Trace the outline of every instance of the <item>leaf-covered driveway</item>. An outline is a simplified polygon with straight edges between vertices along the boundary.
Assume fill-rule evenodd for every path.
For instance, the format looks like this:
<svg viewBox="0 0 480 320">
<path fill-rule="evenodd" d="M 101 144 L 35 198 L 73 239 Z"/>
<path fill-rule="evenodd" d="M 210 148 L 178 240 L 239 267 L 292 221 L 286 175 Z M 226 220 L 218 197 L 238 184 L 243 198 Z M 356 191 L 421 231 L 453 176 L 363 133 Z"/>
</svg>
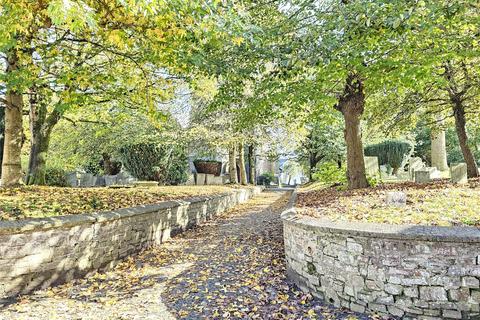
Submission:
<svg viewBox="0 0 480 320">
<path fill-rule="evenodd" d="M 0 319 L 324 319 L 369 319 L 369 317 L 355 314 L 328 306 L 295 288 L 285 277 L 285 264 L 283 256 L 282 229 L 279 213 L 290 195 L 283 192 L 265 192 L 252 200 L 195 229 L 187 231 L 157 248 L 153 248 L 129 259 L 110 272 L 96 274 L 87 278 L 20 298 L 0 311 Z"/>
</svg>

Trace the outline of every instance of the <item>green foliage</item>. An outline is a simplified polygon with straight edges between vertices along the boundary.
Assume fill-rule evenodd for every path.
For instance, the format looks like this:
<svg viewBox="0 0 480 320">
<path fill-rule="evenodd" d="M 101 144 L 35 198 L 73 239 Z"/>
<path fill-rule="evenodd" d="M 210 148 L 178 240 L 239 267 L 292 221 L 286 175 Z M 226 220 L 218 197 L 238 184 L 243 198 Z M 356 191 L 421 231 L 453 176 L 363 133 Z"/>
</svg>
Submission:
<svg viewBox="0 0 480 320">
<path fill-rule="evenodd" d="M 103 174 L 103 169 L 98 158 L 92 158 L 94 159 L 89 159 L 89 160 L 83 167 L 83 169 L 86 171 L 84 172 L 90 173 L 94 175 L 99 175 Z"/>
<path fill-rule="evenodd" d="M 258 181 L 256 182 L 260 185 L 270 186 L 268 185 L 270 185 L 273 180 L 274 182 L 274 176 L 272 173 L 268 172 L 261 175 L 257 178 Z"/>
<path fill-rule="evenodd" d="M 402 165 L 407 156 L 413 151 L 413 147 L 410 142 L 403 141 L 393 140 L 390 140 L 377 144 L 370 145 L 365 148 L 365 156 L 374 156 L 378 157 L 379 165 L 390 165 L 393 169 L 395 174 Z"/>
<path fill-rule="evenodd" d="M 343 185 L 347 183 L 346 172 L 344 168 L 339 168 L 336 162 L 328 161 L 330 162 L 325 162 L 318 165 L 316 171 L 313 175 L 314 181 L 317 181 L 327 185 L 334 185 L 339 184 Z"/>
<path fill-rule="evenodd" d="M 48 186 L 67 187 L 68 183 L 66 177 L 66 171 L 62 169 L 50 167 L 47 167 L 45 177 L 47 187 Z"/>
<path fill-rule="evenodd" d="M 185 182 L 187 178 L 188 163 L 185 149 L 179 146 L 165 144 L 143 143 L 123 146 L 120 150 L 122 161 L 127 171 L 140 180 L 151 180 L 158 181 L 163 184 L 179 184 Z"/>
<path fill-rule="evenodd" d="M 369 186 L 373 188 L 379 185 L 382 181 L 380 177 L 374 176 L 369 176 L 368 174 L 367 179 Z"/>
<path fill-rule="evenodd" d="M 306 171 L 314 170 L 316 165 L 321 162 L 335 161 L 339 161 L 343 162 L 345 158 L 345 142 L 343 136 L 343 124 L 338 115 L 329 121 L 322 120 L 318 120 L 311 125 L 307 127 L 309 131 L 305 139 L 300 145 L 296 152 L 298 160 L 309 169 Z"/>
<path fill-rule="evenodd" d="M 413 155 L 420 158 L 425 162 L 431 164 L 431 129 L 420 122 L 414 130 L 415 136 L 415 146 Z M 464 162 L 465 161 L 458 141 L 458 137 L 454 127 L 445 128 L 445 133 L 447 157 L 448 164 Z M 473 142 L 471 146 L 475 159 L 480 159 L 480 149 L 477 147 L 480 140 L 480 133 L 474 128 L 469 128 L 471 133 L 470 139 Z"/>
</svg>

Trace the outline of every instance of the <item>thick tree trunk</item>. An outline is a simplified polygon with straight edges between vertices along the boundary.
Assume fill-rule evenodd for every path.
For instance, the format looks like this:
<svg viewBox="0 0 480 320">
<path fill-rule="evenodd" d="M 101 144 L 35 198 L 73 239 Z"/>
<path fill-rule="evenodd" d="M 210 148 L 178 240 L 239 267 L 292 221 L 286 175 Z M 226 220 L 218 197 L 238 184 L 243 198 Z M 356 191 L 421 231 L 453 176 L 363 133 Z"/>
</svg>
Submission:
<svg viewBox="0 0 480 320">
<path fill-rule="evenodd" d="M 432 132 L 431 139 L 431 165 L 441 171 L 445 171 L 449 169 L 448 167 L 447 158 L 446 146 L 445 131 L 441 130 Z"/>
<path fill-rule="evenodd" d="M 8 88 L 5 97 L 7 105 L 5 111 L 5 132 L 2 165 L 2 185 L 8 187 L 15 186 L 21 184 L 23 175 L 21 165 L 21 152 L 23 141 L 23 127 L 22 122 L 23 98 L 21 93 L 11 88 Z M 18 69 L 18 58 L 17 53 L 14 49 L 7 57 L 7 74 L 14 72 Z"/>
<path fill-rule="evenodd" d="M 3 160 L 3 156 L 4 140 L 4 133 L 5 125 L 4 127 L 5 115 L 5 107 L 0 107 L 0 177 L 2 169 L 1 164 Z"/>
<path fill-rule="evenodd" d="M 469 146 L 468 141 L 468 136 L 466 130 L 466 126 L 465 111 L 460 99 L 454 99 L 453 104 L 453 109 L 455 121 L 456 130 L 463 156 L 465 161 L 467 165 L 467 176 L 470 178 L 474 178 L 479 176 L 478 168 L 476 162 L 475 158 Z"/>
<path fill-rule="evenodd" d="M 239 154 L 239 163 L 240 183 L 243 185 L 247 185 L 247 178 L 245 162 L 245 149 L 243 144 L 239 144 L 238 146 Z"/>
<path fill-rule="evenodd" d="M 347 79 L 343 95 L 340 98 L 335 108 L 343 114 L 345 122 L 345 128 L 344 135 L 347 147 L 347 176 L 349 189 L 365 188 L 369 186 L 366 176 L 364 157 L 364 153 L 361 134 L 360 120 L 364 110 L 365 99 L 362 82 L 358 75 L 354 74 L 350 74 Z"/>
<path fill-rule="evenodd" d="M 230 183 L 236 184 L 237 182 L 238 184 L 237 176 L 236 157 L 237 159 L 236 153 L 237 155 L 236 148 L 234 145 L 230 147 L 229 154 L 229 169 Z"/>
<path fill-rule="evenodd" d="M 255 153 L 255 146 L 253 145 L 249 145 L 248 155 L 249 169 L 249 182 L 254 185 L 256 185 L 256 176 L 255 172 L 256 172 Z"/>
<path fill-rule="evenodd" d="M 41 94 L 33 88 L 30 97 L 30 124 L 31 142 L 29 164 L 27 178 L 27 184 L 44 185 L 46 184 L 45 176 L 46 170 L 46 159 L 49 146 L 51 133 L 54 127 L 58 122 L 60 118 L 60 114 L 54 110 L 49 114 L 47 115 L 48 110 L 46 104 L 42 101 Z"/>
<path fill-rule="evenodd" d="M 46 185 L 45 173 L 46 175 L 46 157 L 48 150 L 50 138 L 50 134 L 45 134 L 41 132 L 33 132 L 32 135 L 29 163 L 27 178 L 27 184 L 32 185 Z"/>
</svg>

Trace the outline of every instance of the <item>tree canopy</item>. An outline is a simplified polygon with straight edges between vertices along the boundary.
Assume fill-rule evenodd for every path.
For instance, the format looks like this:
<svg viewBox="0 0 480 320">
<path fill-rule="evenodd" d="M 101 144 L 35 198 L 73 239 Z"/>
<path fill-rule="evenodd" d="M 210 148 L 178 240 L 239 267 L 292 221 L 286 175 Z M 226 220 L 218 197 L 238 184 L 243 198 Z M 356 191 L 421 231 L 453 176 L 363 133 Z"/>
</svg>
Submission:
<svg viewBox="0 0 480 320">
<path fill-rule="evenodd" d="M 119 141 L 160 140 L 167 135 L 205 156 L 209 153 L 228 153 L 240 145 L 268 145 L 274 135 L 272 128 L 281 126 L 296 145 L 298 159 L 308 160 L 311 171 L 323 159 L 346 161 L 349 187 L 353 188 L 368 187 L 363 160 L 364 141 L 376 139 L 363 133 L 384 136 L 414 135 L 413 130 L 420 121 L 434 131 L 454 126 L 461 152 L 471 177 L 479 175 L 469 129 L 478 123 L 480 6 L 476 0 L 404 1 L 364 0 L 332 1 L 289 0 L 283 1 L 101 1 L 17 1 L 3 0 L 0 14 L 0 51 L 4 62 L 0 78 L 1 101 L 5 108 L 5 141 L 2 179 L 5 186 L 19 183 L 26 169 L 27 183 L 44 184 L 47 159 L 55 164 L 62 138 L 87 142 L 70 151 L 70 158 L 84 159 L 79 150 L 84 147 L 111 154 L 120 150 Z M 28 140 L 28 168 L 21 168 L 21 159 Z M 57 127 L 72 130 L 64 134 Z M 28 126 L 22 122 L 28 114 Z"/>
</svg>

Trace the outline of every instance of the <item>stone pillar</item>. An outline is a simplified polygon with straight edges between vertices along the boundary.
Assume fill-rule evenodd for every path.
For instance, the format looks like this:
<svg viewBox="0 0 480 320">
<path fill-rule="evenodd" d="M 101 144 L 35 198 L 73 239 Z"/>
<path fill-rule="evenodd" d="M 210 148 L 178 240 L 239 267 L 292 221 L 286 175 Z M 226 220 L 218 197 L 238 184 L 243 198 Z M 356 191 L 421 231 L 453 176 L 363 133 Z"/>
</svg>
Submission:
<svg viewBox="0 0 480 320">
<path fill-rule="evenodd" d="M 444 171 L 448 170 L 447 157 L 446 147 L 445 130 L 440 131 L 432 132 L 431 141 L 431 166 L 436 168 L 440 171 Z"/>
</svg>

